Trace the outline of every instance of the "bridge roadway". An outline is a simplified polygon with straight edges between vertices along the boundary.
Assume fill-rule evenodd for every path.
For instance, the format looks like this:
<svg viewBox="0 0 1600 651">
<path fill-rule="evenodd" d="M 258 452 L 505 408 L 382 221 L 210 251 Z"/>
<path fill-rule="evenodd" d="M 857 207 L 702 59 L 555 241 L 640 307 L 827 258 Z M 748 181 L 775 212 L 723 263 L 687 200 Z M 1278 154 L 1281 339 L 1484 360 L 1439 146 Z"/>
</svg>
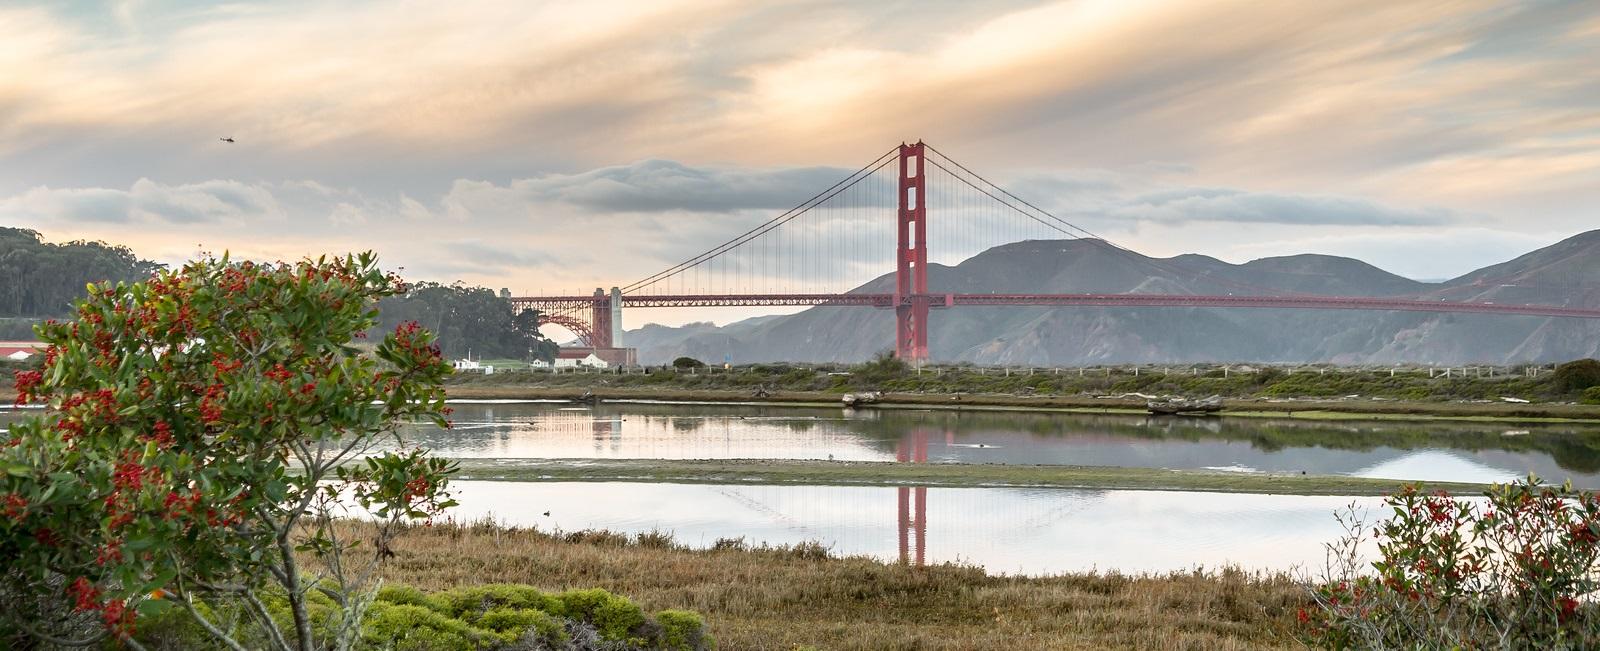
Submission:
<svg viewBox="0 0 1600 651">
<path fill-rule="evenodd" d="M 897 297 L 892 294 L 797 294 L 695 294 L 667 295 L 625 294 L 621 296 L 622 307 L 839 306 L 890 308 L 926 300 L 931 308 L 970 306 L 1131 307 L 1183 307 L 1371 310 L 1449 313 L 1470 313 L 1582 318 L 1600 318 L 1600 310 L 1546 305 L 1440 301 L 1374 297 L 1298 296 L 1234 296 L 1127 294 L 910 294 Z M 511 299 L 517 308 L 533 308 L 554 314 L 609 305 L 609 295 L 515 297 Z"/>
</svg>

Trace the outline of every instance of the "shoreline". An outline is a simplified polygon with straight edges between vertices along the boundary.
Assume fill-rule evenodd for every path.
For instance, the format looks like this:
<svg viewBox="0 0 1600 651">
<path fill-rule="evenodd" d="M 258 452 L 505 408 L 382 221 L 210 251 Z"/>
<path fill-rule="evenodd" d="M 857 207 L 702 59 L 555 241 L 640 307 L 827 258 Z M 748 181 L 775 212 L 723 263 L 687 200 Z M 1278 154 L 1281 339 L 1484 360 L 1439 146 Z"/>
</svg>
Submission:
<svg viewBox="0 0 1600 651">
<path fill-rule="evenodd" d="M 1449 403 L 1388 400 L 1343 401 L 1327 400 L 1273 401 L 1254 399 L 1224 399 L 1224 409 L 1214 417 L 1303 419 L 1308 420 L 1387 420 L 1543 423 L 1600 423 L 1600 406 L 1545 403 Z M 454 399 L 573 400 L 587 392 L 603 401 L 663 401 L 693 403 L 752 404 L 767 406 L 842 408 L 840 394 L 820 391 L 771 391 L 767 397 L 754 397 L 749 390 L 713 390 L 635 389 L 600 386 L 586 387 L 551 387 L 474 384 L 447 384 L 447 397 Z M 995 394 L 943 394 L 887 393 L 867 409 L 919 409 L 1149 415 L 1142 399 L 1104 398 L 1077 396 L 1026 396 Z"/>
<path fill-rule="evenodd" d="M 1006 488 L 1171 491 L 1322 496 L 1379 496 L 1389 494 L 1408 484 L 1424 482 L 1331 475 L 1183 470 L 1113 466 L 1073 466 L 837 461 L 766 459 L 684 460 L 652 459 L 591 459 L 459 458 L 460 470 L 454 479 L 464 481 L 551 482 L 601 482 L 882 487 Z M 1428 489 L 1444 489 L 1458 494 L 1482 492 L 1486 484 L 1451 482 L 1426 482 Z"/>
</svg>

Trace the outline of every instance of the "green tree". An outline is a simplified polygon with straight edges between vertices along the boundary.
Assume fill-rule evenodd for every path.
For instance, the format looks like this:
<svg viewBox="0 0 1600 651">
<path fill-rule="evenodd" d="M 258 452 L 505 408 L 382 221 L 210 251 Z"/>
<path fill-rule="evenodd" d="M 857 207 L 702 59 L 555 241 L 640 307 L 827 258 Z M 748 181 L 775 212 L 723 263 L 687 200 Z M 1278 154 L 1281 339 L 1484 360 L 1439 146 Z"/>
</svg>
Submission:
<svg viewBox="0 0 1600 651">
<path fill-rule="evenodd" d="M 697 368 L 702 368 L 707 365 L 700 360 L 690 357 L 684 356 L 674 359 L 671 363 L 672 367 L 680 369 Z"/>
<path fill-rule="evenodd" d="M 85 285 L 90 282 L 129 281 L 146 277 L 159 268 L 159 264 L 139 259 L 129 248 L 96 242 L 76 241 L 60 244 L 44 243 L 37 231 L 0 226 L 0 317 L 57 317 L 69 313 L 73 302 L 81 297 Z"/>
<path fill-rule="evenodd" d="M 380 303 L 380 320 L 373 331 L 389 330 L 400 323 L 414 321 L 422 324 L 437 334 L 442 351 L 447 357 L 460 358 L 470 354 L 478 358 L 553 359 L 558 347 L 538 332 L 538 312 L 532 311 L 516 312 L 510 302 L 486 288 L 468 286 L 458 283 L 448 285 L 424 282 L 416 284 L 405 295 L 385 298 Z"/>
<path fill-rule="evenodd" d="M 138 617 L 175 609 L 166 616 L 188 616 L 223 646 L 306 651 L 344 645 L 358 635 L 360 618 L 371 597 L 373 572 L 400 524 L 452 505 L 443 489 L 454 466 L 415 449 L 373 453 L 405 420 L 428 419 L 447 426 L 441 381 L 450 371 L 428 333 L 413 323 L 397 326 L 368 356 L 352 345 L 375 322 L 375 302 L 403 291 L 399 279 L 381 273 L 370 253 L 361 256 L 271 266 L 206 259 L 140 283 L 91 286 L 73 322 L 46 324 L 38 334 L 49 345 L 43 370 L 17 373 L 18 401 L 46 404 L 46 413 L 14 425 L 0 456 L 0 558 L 7 559 L 0 577 L 0 632 L 63 645 L 92 646 L 109 637 L 138 648 L 132 633 Z M 373 515 L 363 549 L 337 534 L 331 523 L 352 502 Z M 241 621 L 266 637 L 247 643 L 236 638 Z M 311 554 L 315 567 L 302 567 L 296 551 Z"/>
<path fill-rule="evenodd" d="M 895 356 L 892 351 L 885 350 L 880 352 L 870 361 L 861 364 L 855 367 L 856 378 L 864 382 L 873 383 L 888 381 L 902 376 L 909 372 L 910 368 L 905 361 Z"/>
<path fill-rule="evenodd" d="M 1557 367 L 1554 374 L 1554 382 L 1561 390 L 1569 392 L 1580 392 L 1591 387 L 1600 386 L 1600 360 L 1590 359 L 1581 359 L 1563 363 Z"/>
</svg>

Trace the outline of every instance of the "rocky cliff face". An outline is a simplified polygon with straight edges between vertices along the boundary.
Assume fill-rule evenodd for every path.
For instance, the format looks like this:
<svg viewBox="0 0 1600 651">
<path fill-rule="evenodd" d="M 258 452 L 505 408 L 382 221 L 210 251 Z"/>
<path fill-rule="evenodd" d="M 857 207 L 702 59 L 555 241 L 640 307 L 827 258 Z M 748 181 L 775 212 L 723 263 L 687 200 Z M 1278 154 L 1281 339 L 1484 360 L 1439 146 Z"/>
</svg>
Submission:
<svg viewBox="0 0 1600 651">
<path fill-rule="evenodd" d="M 1016 308 L 937 309 L 931 318 L 931 353 L 936 360 L 1000 364 L 1059 365 L 1222 361 L 1376 363 L 1405 362 L 1451 364 L 1482 362 L 1557 361 L 1596 355 L 1600 346 L 1600 322 L 1575 319 L 1444 314 L 1297 310 L 1133 308 Z M 1321 294 L 1600 307 L 1600 231 L 1591 231 L 1509 261 L 1441 283 L 1425 283 L 1403 278 L 1354 259 L 1310 254 L 1259 259 L 1238 266 L 1197 254 L 1155 259 L 1092 240 L 1027 241 L 996 247 L 952 267 L 930 265 L 930 290 L 938 292 L 1245 294 Z M 712 362 L 801 361 L 860 361 L 893 346 L 893 318 L 887 310 L 818 307 L 790 316 L 756 318 L 720 327 L 703 324 L 674 328 L 652 325 L 625 335 L 645 363 L 661 363 L 683 354 Z M 869 293 L 892 292 L 892 276 L 881 277 L 856 290 Z"/>
</svg>

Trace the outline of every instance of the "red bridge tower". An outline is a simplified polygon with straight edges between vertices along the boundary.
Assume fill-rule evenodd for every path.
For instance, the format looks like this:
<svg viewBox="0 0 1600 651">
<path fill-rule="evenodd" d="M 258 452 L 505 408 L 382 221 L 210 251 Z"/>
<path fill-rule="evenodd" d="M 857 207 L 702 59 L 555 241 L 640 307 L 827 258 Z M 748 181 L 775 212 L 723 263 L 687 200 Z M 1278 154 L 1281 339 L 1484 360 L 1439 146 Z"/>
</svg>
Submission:
<svg viewBox="0 0 1600 651">
<path fill-rule="evenodd" d="M 896 357 L 919 364 L 928 358 L 928 323 L 930 308 L 927 277 L 926 208 L 926 178 L 924 172 L 924 144 L 919 140 L 916 144 L 899 146 L 899 172 L 897 262 L 894 301 L 896 316 Z"/>
</svg>

